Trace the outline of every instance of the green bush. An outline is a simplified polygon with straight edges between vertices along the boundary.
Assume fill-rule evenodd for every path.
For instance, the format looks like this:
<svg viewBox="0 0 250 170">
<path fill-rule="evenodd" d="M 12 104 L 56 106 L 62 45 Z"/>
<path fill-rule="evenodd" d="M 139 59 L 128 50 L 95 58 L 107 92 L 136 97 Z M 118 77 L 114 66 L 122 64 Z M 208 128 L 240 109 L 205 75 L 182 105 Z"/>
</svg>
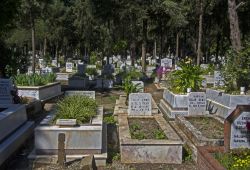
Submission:
<svg viewBox="0 0 250 170">
<path fill-rule="evenodd" d="M 122 87 L 124 90 L 126 94 L 127 97 L 127 99 L 130 93 L 135 93 L 139 91 L 141 89 L 137 87 L 141 84 L 134 84 L 131 82 L 131 78 L 129 75 L 124 81 Z"/>
<path fill-rule="evenodd" d="M 52 73 L 48 73 L 50 74 L 41 75 L 35 74 L 28 75 L 24 74 L 20 74 L 16 76 L 13 77 L 15 84 L 19 86 L 39 86 L 54 82 L 55 82 L 56 78 L 56 74 Z"/>
<path fill-rule="evenodd" d="M 232 50 L 230 50 L 227 52 L 226 63 L 222 69 L 222 74 L 224 78 L 226 89 L 225 87 L 225 92 L 230 93 L 234 91 L 239 91 L 240 87 L 245 87 L 247 90 L 250 84 L 250 76 L 249 78 L 250 72 L 250 44 L 249 44 L 239 52 L 238 53 Z"/>
<path fill-rule="evenodd" d="M 202 71 L 200 67 L 198 66 L 194 66 L 190 64 L 181 63 L 180 66 L 183 69 L 181 70 L 176 70 L 170 73 L 169 76 L 169 89 L 175 93 L 186 93 L 187 88 L 191 88 L 193 92 L 194 91 L 199 91 L 200 87 L 201 87 L 201 83 L 203 79 L 201 76 L 202 75 Z"/>
<path fill-rule="evenodd" d="M 113 115 L 108 115 L 110 116 L 105 116 L 104 118 L 104 122 L 107 124 L 116 124 L 116 122 Z"/>
<path fill-rule="evenodd" d="M 92 75 L 96 76 L 97 74 L 96 68 L 86 68 L 85 73 L 89 74 L 87 75 Z"/>
<path fill-rule="evenodd" d="M 155 130 L 153 131 L 155 132 L 153 132 L 156 139 L 166 139 L 166 136 L 163 130 L 157 129 Z"/>
<path fill-rule="evenodd" d="M 97 104 L 95 100 L 85 96 L 81 96 L 78 95 L 74 96 L 68 96 L 66 97 L 57 104 L 57 113 L 54 119 L 55 122 L 58 119 L 76 119 L 78 124 L 81 124 L 89 122 L 91 118 L 95 115 L 96 115 L 97 108 Z"/>
</svg>

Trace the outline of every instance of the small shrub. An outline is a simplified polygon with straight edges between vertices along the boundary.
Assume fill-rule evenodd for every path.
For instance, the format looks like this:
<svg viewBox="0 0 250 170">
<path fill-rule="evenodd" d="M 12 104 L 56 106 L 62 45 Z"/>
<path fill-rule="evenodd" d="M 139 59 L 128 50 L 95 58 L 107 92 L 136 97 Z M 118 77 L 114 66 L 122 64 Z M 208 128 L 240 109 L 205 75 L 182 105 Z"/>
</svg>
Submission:
<svg viewBox="0 0 250 170">
<path fill-rule="evenodd" d="M 187 88 L 191 88 L 193 92 L 194 91 L 198 91 L 200 89 L 203 78 L 201 77 L 202 73 L 202 71 L 200 67 L 198 66 L 194 66 L 190 64 L 181 63 L 180 65 L 182 69 L 183 70 L 176 70 L 169 74 L 169 82 L 170 90 L 176 93 L 186 93 Z"/>
<path fill-rule="evenodd" d="M 161 129 L 157 129 L 153 132 L 156 139 L 166 139 L 166 135 L 165 135 L 164 131 L 160 130 Z"/>
<path fill-rule="evenodd" d="M 54 82 L 55 82 L 56 78 L 56 74 L 52 73 L 47 74 L 43 75 L 35 74 L 28 75 L 24 74 L 20 74 L 16 76 L 13 77 L 15 84 L 19 86 L 39 86 Z"/>
<path fill-rule="evenodd" d="M 62 101 L 58 102 L 57 107 L 57 113 L 54 119 L 54 121 L 57 119 L 76 119 L 78 124 L 81 124 L 89 122 L 91 118 L 95 115 L 96 115 L 97 108 L 97 104 L 95 100 L 85 96 L 66 96 Z"/>
<path fill-rule="evenodd" d="M 146 136 L 141 130 L 142 127 L 138 124 L 133 124 L 131 125 L 130 126 L 130 132 L 132 139 L 136 139 L 141 140 L 146 138 Z"/>
<path fill-rule="evenodd" d="M 110 116 L 105 116 L 104 118 L 104 122 L 108 124 L 116 124 L 116 122 L 113 115 L 108 115 Z"/>
<path fill-rule="evenodd" d="M 184 145 L 183 152 L 183 158 L 185 162 L 193 161 L 192 160 L 192 150 L 186 145 Z"/>
<path fill-rule="evenodd" d="M 96 69 L 94 68 L 86 68 L 85 73 L 89 74 L 87 75 L 92 75 L 96 76 L 97 74 Z"/>
</svg>

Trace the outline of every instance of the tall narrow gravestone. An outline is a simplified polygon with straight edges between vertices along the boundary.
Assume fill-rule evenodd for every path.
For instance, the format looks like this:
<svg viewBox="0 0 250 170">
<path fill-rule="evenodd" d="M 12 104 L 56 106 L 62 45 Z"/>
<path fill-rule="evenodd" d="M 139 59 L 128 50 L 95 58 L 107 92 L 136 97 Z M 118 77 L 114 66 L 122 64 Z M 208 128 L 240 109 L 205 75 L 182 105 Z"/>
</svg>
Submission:
<svg viewBox="0 0 250 170">
<path fill-rule="evenodd" d="M 227 150 L 241 148 L 246 148 L 250 149 L 250 105 L 238 105 L 234 111 L 227 117 L 224 123 L 224 141 L 225 149 Z"/>
<path fill-rule="evenodd" d="M 206 94 L 203 92 L 191 92 L 190 94 L 189 92 L 188 99 L 188 115 L 201 115 L 206 113 Z"/>
<path fill-rule="evenodd" d="M 11 96 L 12 83 L 10 79 L 0 79 L 0 104 L 11 104 L 13 103 L 12 94 Z"/>
<path fill-rule="evenodd" d="M 152 105 L 151 100 L 152 102 L 152 97 L 150 93 L 131 93 L 129 96 L 129 100 L 128 115 L 131 116 L 151 116 L 152 114 Z"/>
</svg>

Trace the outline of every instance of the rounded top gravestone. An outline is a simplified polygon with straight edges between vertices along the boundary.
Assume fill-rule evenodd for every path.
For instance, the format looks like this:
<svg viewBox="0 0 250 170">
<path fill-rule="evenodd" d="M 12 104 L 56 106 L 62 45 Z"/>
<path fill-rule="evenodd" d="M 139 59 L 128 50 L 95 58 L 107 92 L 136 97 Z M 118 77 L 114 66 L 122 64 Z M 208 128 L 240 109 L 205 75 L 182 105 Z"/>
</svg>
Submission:
<svg viewBox="0 0 250 170">
<path fill-rule="evenodd" d="M 250 149 L 250 105 L 238 105 L 234 111 L 226 118 L 224 125 L 224 141 L 225 149 L 227 150 L 241 148 L 246 148 Z"/>
</svg>

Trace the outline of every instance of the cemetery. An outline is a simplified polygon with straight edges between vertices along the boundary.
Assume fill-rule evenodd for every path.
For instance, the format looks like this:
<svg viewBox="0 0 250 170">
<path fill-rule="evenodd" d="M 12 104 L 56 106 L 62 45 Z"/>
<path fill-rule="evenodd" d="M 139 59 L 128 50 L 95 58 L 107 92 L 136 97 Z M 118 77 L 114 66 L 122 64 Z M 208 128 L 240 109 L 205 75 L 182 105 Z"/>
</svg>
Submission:
<svg viewBox="0 0 250 170">
<path fill-rule="evenodd" d="M 241 0 L 203 1 L 166 0 L 148 1 L 73 1 L 54 0 L 50 1 L 22 1 L 0 2 L 0 57 L 0 170 L 114 170 L 145 170 L 169 169 L 180 170 L 250 170 L 250 27 L 249 23 L 250 13 L 250 2 Z"/>
</svg>

